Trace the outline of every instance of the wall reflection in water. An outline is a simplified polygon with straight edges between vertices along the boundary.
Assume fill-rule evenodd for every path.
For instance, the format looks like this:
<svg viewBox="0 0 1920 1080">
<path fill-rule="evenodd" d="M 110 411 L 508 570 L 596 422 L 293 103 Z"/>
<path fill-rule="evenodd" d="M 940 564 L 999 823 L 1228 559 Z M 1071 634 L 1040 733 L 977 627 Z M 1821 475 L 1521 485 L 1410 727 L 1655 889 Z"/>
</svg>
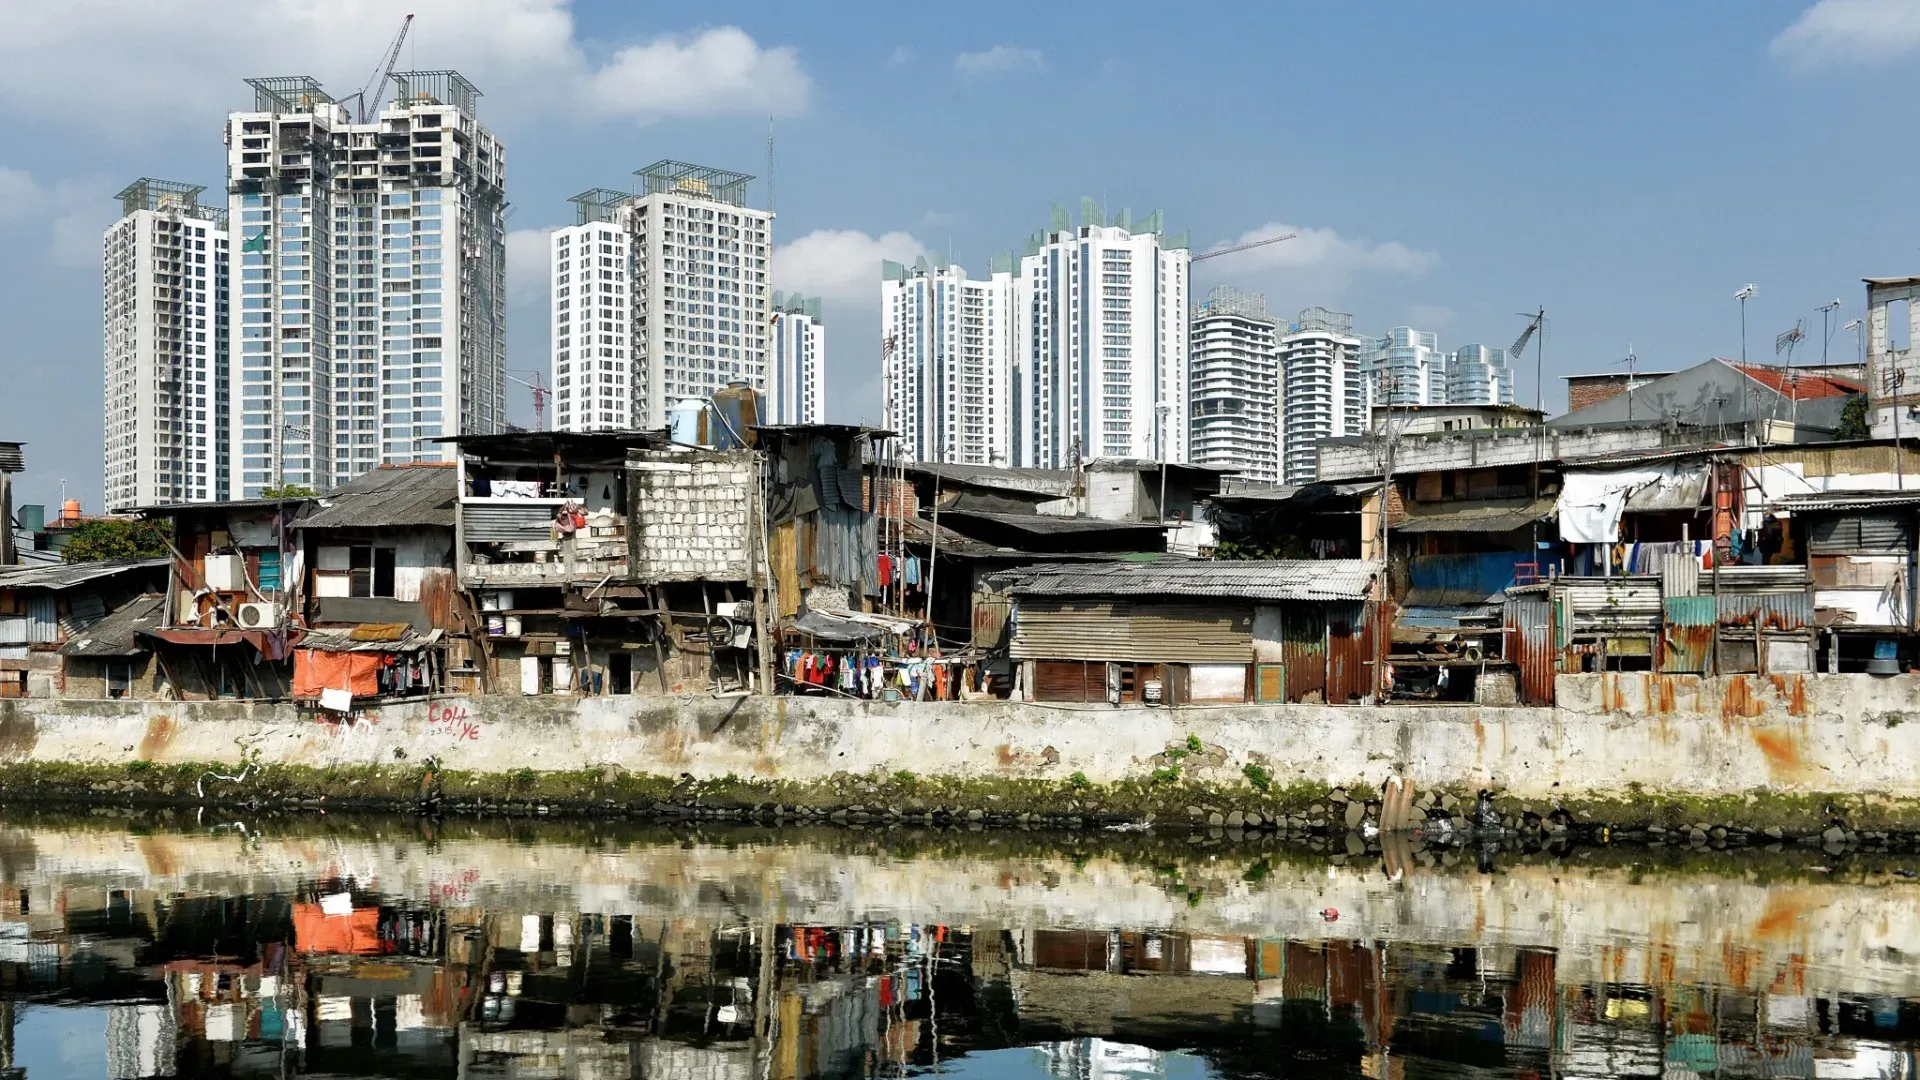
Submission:
<svg viewBox="0 0 1920 1080">
<path fill-rule="evenodd" d="M 358 876 L 296 877 L 257 892 L 182 889 L 177 882 L 104 884 L 98 869 L 66 875 L 46 861 L 0 888 L 0 1078 L 29 1075 L 23 1010 L 63 1010 L 98 1035 L 105 1074 L 116 1078 L 223 1076 L 672 1078 L 742 1080 L 941 1074 L 1075 1078 L 1374 1076 L 1915 1077 L 1911 1048 L 1920 1037 L 1920 972 L 1903 988 L 1904 957 L 1886 955 L 1867 989 L 1795 949 L 1727 951 L 1715 980 L 1676 964 L 1672 947 L 1642 940 L 1627 949 L 1586 939 L 1519 945 L 1466 932 L 1422 938 L 1344 937 L 1321 919 L 1267 935 L 1208 931 L 1204 901 L 1169 926 L 1092 927 L 1071 917 L 1016 923 L 983 901 L 966 924 L 915 921 L 911 899 L 862 921 L 821 923 L 786 914 L 789 893 L 732 894 L 730 881 L 693 874 L 634 887 L 668 891 L 654 909 L 611 913 L 542 906 L 537 897 L 565 891 L 536 883 L 515 904 L 476 900 L 497 879 L 457 876 L 426 889 L 382 891 Z M 1631 950 L 1641 981 L 1621 981 Z M 992 894 L 1006 879 L 982 876 L 976 886 Z M 1545 924 L 1561 911 L 1519 912 Z"/>
</svg>

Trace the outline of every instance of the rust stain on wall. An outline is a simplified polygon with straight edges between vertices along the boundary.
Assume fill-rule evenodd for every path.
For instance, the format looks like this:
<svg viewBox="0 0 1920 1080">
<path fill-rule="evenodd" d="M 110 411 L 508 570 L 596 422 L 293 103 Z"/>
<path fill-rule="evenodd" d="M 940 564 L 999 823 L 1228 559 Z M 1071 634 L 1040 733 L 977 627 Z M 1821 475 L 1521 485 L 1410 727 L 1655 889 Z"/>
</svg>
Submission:
<svg viewBox="0 0 1920 1080">
<path fill-rule="evenodd" d="M 175 721 L 173 716 L 165 714 L 150 717 L 138 749 L 138 758 L 142 760 L 154 760 L 167 749 L 175 732 Z"/>
<path fill-rule="evenodd" d="M 1724 727 L 1731 732 L 1736 718 L 1757 718 L 1765 713 L 1765 705 L 1753 693 L 1745 675 L 1735 674 L 1727 678 L 1722 702 L 1721 715 Z"/>
<path fill-rule="evenodd" d="M 1775 675 L 1769 676 L 1777 694 L 1788 701 L 1788 714 L 1800 718 L 1808 714 L 1805 677 L 1799 674 Z"/>
<path fill-rule="evenodd" d="M 1777 782 L 1803 779 L 1808 771 L 1802 759 L 1799 739 L 1793 732 L 1755 729 L 1752 733 L 1752 740 L 1766 758 L 1770 779 Z"/>
</svg>

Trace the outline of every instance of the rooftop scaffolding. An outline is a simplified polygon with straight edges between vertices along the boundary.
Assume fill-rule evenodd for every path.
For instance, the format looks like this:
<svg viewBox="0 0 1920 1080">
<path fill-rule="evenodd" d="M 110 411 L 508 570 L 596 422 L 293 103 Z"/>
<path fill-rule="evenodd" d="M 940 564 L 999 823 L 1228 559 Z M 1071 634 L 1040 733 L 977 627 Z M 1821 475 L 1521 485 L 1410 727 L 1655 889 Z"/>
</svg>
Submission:
<svg viewBox="0 0 1920 1080">
<path fill-rule="evenodd" d="M 247 84 L 254 88 L 256 95 L 255 111 L 274 113 L 297 113 L 313 111 L 316 105 L 332 103 L 334 99 L 323 90 L 319 82 L 311 76 L 282 76 L 246 79 Z"/>
<path fill-rule="evenodd" d="M 142 177 L 126 187 L 115 196 L 121 203 L 124 215 L 130 215 L 141 209 L 178 214 L 213 221 L 221 228 L 225 228 L 226 212 L 224 208 L 201 204 L 198 196 L 207 189 L 204 185 Z"/>
<path fill-rule="evenodd" d="M 637 198 L 633 193 L 609 188 L 594 188 L 572 197 L 568 200 L 576 205 L 576 225 L 583 225 L 595 222 L 613 223 L 615 219 L 614 212 L 620 206 Z"/>
<path fill-rule="evenodd" d="M 482 93 L 456 71 L 448 70 L 396 72 L 391 75 L 397 89 L 394 105 L 404 108 L 420 104 L 441 104 L 454 106 L 464 117 L 476 118 L 477 100 Z"/>
<path fill-rule="evenodd" d="M 746 202 L 746 186 L 754 178 L 749 175 L 710 167 L 664 159 L 634 172 L 639 181 L 639 194 L 672 194 L 712 199 L 736 206 L 744 206 Z"/>
</svg>

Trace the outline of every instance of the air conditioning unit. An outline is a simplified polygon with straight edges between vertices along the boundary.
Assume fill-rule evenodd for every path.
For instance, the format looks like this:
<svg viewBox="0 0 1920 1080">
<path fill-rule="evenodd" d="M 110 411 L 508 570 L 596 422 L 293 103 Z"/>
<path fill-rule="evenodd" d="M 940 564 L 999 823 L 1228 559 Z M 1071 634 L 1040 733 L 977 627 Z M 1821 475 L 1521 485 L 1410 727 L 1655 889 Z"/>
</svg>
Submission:
<svg viewBox="0 0 1920 1080">
<path fill-rule="evenodd" d="M 239 606 L 237 614 L 237 622 L 240 628 L 262 630 L 279 628 L 284 617 L 280 605 L 268 603 L 244 603 Z"/>
</svg>

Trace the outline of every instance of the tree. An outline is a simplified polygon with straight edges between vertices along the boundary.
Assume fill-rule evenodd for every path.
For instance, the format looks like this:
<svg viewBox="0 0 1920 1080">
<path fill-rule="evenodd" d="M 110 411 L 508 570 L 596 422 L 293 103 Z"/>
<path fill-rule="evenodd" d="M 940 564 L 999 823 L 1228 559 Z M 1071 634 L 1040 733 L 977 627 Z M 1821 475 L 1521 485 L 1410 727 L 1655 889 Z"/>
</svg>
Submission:
<svg viewBox="0 0 1920 1080">
<path fill-rule="evenodd" d="M 162 557 L 169 554 L 170 522 L 164 519 L 134 520 L 115 518 L 86 520 L 72 530 L 61 553 L 67 563 L 82 563 L 113 559 Z"/>
<path fill-rule="evenodd" d="M 1865 395 L 1853 395 L 1844 405 L 1835 434 L 1835 438 L 1841 440 L 1864 439 L 1869 437 L 1867 418 L 1868 401 Z"/>
<path fill-rule="evenodd" d="M 261 497 L 268 499 L 289 499 L 313 497 L 318 494 L 315 489 L 299 484 L 286 483 L 262 488 Z"/>
</svg>

